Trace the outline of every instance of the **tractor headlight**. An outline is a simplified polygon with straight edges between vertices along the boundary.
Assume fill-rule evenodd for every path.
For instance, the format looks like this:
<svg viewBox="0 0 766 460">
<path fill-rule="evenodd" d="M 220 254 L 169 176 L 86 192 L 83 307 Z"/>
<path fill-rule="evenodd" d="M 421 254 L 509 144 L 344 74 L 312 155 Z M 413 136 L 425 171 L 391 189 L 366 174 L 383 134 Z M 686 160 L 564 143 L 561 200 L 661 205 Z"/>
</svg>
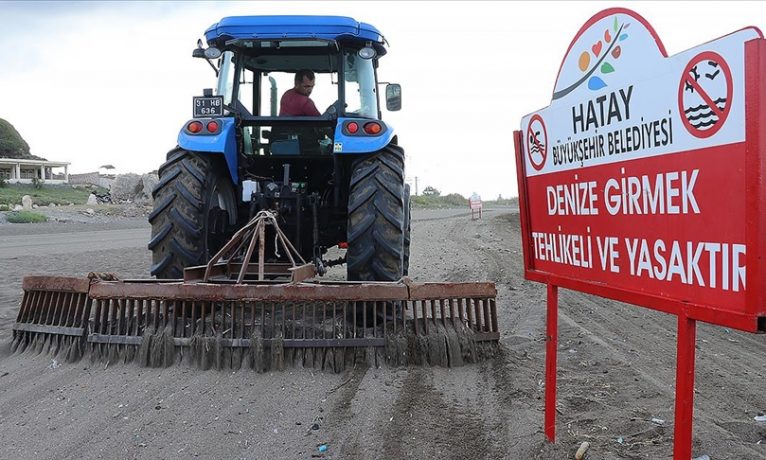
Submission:
<svg viewBox="0 0 766 460">
<path fill-rule="evenodd" d="M 374 48 L 370 47 L 364 47 L 358 51 L 358 56 L 363 59 L 365 59 L 365 60 L 374 58 L 376 56 L 376 52 Z"/>
</svg>

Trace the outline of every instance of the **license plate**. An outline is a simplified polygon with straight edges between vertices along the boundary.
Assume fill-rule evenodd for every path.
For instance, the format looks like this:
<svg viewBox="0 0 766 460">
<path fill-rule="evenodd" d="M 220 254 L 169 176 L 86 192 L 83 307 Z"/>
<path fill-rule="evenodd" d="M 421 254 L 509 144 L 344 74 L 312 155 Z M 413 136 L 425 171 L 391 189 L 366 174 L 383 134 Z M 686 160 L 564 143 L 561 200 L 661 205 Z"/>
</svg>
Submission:
<svg viewBox="0 0 766 460">
<path fill-rule="evenodd" d="M 203 97 L 193 97 L 193 114 L 194 118 L 203 117 L 218 117 L 223 116 L 223 96 L 207 96 Z"/>
</svg>

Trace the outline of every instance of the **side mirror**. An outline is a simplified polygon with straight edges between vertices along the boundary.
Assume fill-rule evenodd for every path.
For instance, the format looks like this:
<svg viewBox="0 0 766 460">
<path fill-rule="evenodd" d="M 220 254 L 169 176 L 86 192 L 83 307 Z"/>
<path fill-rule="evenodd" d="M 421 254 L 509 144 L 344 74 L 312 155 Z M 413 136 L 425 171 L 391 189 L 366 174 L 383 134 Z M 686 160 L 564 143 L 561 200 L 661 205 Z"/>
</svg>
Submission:
<svg viewBox="0 0 766 460">
<path fill-rule="evenodd" d="M 385 93 L 386 97 L 386 107 L 388 111 L 396 111 L 401 110 L 401 85 L 399 84 L 391 83 L 386 85 Z"/>
<path fill-rule="evenodd" d="M 204 52 L 204 56 L 208 59 L 215 59 L 219 58 L 222 54 L 221 50 L 217 48 L 213 47 L 208 47 Z"/>
</svg>

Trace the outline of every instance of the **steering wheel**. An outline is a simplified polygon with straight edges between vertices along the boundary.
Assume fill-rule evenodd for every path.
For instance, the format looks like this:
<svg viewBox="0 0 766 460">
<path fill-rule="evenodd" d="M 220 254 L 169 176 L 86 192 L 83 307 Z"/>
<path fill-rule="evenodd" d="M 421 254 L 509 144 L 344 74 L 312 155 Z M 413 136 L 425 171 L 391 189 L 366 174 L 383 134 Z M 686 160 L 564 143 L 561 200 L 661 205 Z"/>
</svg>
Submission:
<svg viewBox="0 0 766 460">
<path fill-rule="evenodd" d="M 343 105 L 340 100 L 337 100 L 327 108 L 322 115 L 328 117 L 337 117 L 343 107 L 344 109 L 345 107 L 344 103 Z"/>
</svg>

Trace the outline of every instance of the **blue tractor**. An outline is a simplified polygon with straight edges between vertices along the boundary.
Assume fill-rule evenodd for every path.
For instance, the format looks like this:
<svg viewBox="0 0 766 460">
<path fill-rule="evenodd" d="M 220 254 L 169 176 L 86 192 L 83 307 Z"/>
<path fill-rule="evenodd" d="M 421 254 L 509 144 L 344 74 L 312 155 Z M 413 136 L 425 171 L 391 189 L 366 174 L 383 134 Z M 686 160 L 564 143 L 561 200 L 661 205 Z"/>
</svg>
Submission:
<svg viewBox="0 0 766 460">
<path fill-rule="evenodd" d="M 404 180 L 404 153 L 391 126 L 381 120 L 381 98 L 390 112 L 401 108 L 401 86 L 386 83 L 384 99 L 380 97 L 377 70 L 380 58 L 386 53 L 386 40 L 374 26 L 347 17 L 325 16 L 244 16 L 224 18 L 205 31 L 206 47 L 200 39 L 192 56 L 206 60 L 215 71 L 217 84 L 193 99 L 193 118 L 184 125 L 178 136 L 178 144 L 159 168 L 159 183 L 154 191 L 154 208 L 149 217 L 153 232 L 148 246 L 153 254 L 152 275 L 158 278 L 181 278 L 185 267 L 205 264 L 231 236 L 261 210 L 275 210 L 281 227 L 304 259 L 313 261 L 321 275 L 328 266 L 346 263 L 348 281 L 396 281 L 409 272 L 410 196 Z M 279 114 L 280 96 L 294 85 L 294 75 L 309 69 L 315 76 L 315 89 L 311 97 L 324 112 L 310 117 Z M 329 261 L 323 257 L 332 247 L 346 248 L 345 255 Z M 284 262 L 284 254 L 268 250 L 272 262 Z"/>
</svg>

